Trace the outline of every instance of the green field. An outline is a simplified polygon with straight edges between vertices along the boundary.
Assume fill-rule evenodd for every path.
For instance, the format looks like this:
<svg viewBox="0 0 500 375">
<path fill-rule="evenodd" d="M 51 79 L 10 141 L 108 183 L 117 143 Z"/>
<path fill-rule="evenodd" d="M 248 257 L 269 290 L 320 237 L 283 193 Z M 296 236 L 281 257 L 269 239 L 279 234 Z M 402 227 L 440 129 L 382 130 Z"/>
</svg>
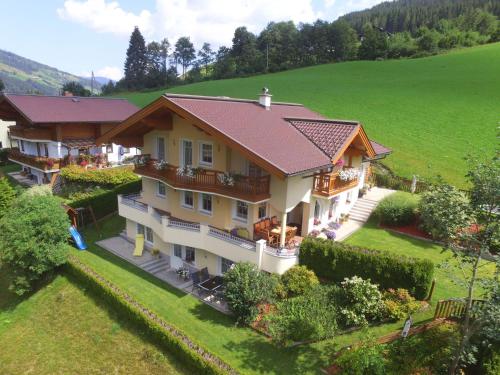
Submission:
<svg viewBox="0 0 500 375">
<path fill-rule="evenodd" d="M 425 58 L 407 60 L 363 61 L 323 65 L 284 72 L 239 79 L 211 81 L 174 88 L 170 92 L 209 95 L 219 95 L 255 99 L 262 86 L 268 86 L 273 96 L 273 100 L 299 102 L 330 118 L 355 119 L 363 123 L 370 137 L 393 149 L 395 153 L 384 162 L 398 174 L 407 177 L 417 174 L 423 177 L 441 175 L 449 182 L 463 186 L 466 166 L 463 156 L 469 152 L 492 154 L 495 144 L 496 129 L 500 120 L 500 43 L 466 49 L 456 50 L 446 54 Z M 165 90 L 159 90 L 154 92 L 116 94 L 143 106 L 160 96 Z"/>
<path fill-rule="evenodd" d="M 32 374 L 46 375 L 65 374 L 189 374 L 171 355 L 162 352 L 148 341 L 147 337 L 118 316 L 104 305 L 101 300 L 91 296 L 83 289 L 73 283 L 65 277 L 60 276 L 30 296 L 22 299 L 7 291 L 7 279 L 5 269 L 0 269 L 0 374 L 5 375 Z"/>
</svg>

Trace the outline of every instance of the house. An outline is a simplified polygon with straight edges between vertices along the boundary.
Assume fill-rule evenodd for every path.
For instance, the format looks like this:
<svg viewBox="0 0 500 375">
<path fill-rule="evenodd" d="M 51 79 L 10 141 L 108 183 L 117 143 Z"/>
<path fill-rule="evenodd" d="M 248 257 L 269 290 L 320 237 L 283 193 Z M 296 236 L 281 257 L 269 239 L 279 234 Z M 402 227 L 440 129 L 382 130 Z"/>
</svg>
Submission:
<svg viewBox="0 0 500 375">
<path fill-rule="evenodd" d="M 10 148 L 11 146 L 11 141 L 9 137 L 9 126 L 13 125 L 15 123 L 11 122 L 5 121 L 0 120 L 0 149 L 5 148 Z M 17 142 L 13 141 L 12 147 L 17 146 Z"/>
<path fill-rule="evenodd" d="M 109 165 L 120 164 L 125 158 L 136 155 L 138 151 L 134 148 L 128 148 L 112 143 L 101 146 L 96 146 L 95 139 L 108 131 L 137 111 L 137 107 L 124 99 L 117 99 L 94 97 L 53 96 L 25 95 L 9 94 L 5 93 L 0 98 L 0 120 L 16 121 L 9 129 L 11 140 L 18 142 L 18 148 L 13 148 L 9 156 L 10 160 L 21 165 L 25 173 L 36 183 L 40 184 L 50 182 L 53 174 L 58 172 L 61 166 L 72 161 L 84 160 L 88 163 L 96 162 L 101 165 Z"/>
<path fill-rule="evenodd" d="M 327 119 L 299 104 L 273 103 L 270 94 L 263 92 L 256 101 L 216 97 L 165 94 L 99 138 L 98 143 L 114 142 L 128 146 L 142 147 L 144 154 L 138 158 L 135 170 L 142 178 L 142 194 L 138 196 L 119 196 L 119 214 L 126 219 L 126 234 L 131 240 L 139 233 L 144 234 L 147 244 L 169 256 L 171 267 L 207 267 L 211 274 L 223 274 L 234 262 L 247 261 L 257 264 L 260 269 L 281 274 L 297 262 L 297 249 L 302 237 L 314 231 L 326 228 L 350 210 L 356 201 L 367 176 L 370 160 L 388 155 L 390 150 L 369 140 L 361 124 L 357 122 Z"/>
</svg>

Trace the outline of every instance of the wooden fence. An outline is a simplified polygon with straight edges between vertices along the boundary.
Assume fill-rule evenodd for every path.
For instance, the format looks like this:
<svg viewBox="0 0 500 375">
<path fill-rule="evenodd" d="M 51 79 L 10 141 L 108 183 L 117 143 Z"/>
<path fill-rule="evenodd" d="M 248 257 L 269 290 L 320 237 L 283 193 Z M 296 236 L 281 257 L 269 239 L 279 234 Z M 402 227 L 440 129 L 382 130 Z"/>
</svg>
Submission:
<svg viewBox="0 0 500 375">
<path fill-rule="evenodd" d="M 461 299 L 453 299 L 451 300 L 442 300 L 437 303 L 435 311 L 434 318 L 435 319 L 443 318 L 448 319 L 463 319 L 465 315 L 466 305 L 465 300 Z M 473 318 L 478 314 L 476 313 L 484 307 L 485 301 L 483 300 L 472 300 L 472 309 L 471 317 Z"/>
</svg>

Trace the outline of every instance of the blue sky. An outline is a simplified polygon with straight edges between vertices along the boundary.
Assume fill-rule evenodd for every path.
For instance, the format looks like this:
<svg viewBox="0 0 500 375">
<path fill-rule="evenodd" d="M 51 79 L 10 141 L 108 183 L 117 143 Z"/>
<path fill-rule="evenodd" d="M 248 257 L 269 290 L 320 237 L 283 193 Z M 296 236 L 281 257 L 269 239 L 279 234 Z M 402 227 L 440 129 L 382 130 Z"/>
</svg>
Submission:
<svg viewBox="0 0 500 375">
<path fill-rule="evenodd" d="M 129 36 L 134 26 L 139 26 L 147 41 L 168 38 L 172 44 L 180 36 L 189 35 L 197 47 L 207 40 L 215 47 L 230 44 L 232 33 L 237 26 L 245 25 L 253 32 L 258 32 L 270 21 L 292 20 L 296 22 L 311 22 L 318 18 L 331 21 L 348 12 L 367 8 L 383 1 L 378 0 L 172 0 L 11 0 L 0 0 L 0 49 L 4 49 L 74 74 L 85 75 L 93 70 L 95 74 L 117 79 L 121 76 Z"/>
</svg>

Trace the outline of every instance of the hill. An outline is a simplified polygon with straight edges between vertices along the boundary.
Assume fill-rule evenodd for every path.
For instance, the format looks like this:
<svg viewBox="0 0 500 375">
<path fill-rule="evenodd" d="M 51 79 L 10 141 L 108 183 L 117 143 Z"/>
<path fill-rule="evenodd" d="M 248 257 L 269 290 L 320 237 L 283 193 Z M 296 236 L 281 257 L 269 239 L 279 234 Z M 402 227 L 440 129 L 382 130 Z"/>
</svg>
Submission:
<svg viewBox="0 0 500 375">
<path fill-rule="evenodd" d="M 500 119 L 498 113 L 500 96 L 500 42 L 426 58 L 405 60 L 363 61 L 329 64 L 246 78 L 205 82 L 168 89 L 172 92 L 206 95 L 219 95 L 255 99 L 262 86 L 268 86 L 276 101 L 299 102 L 330 118 L 355 119 L 363 123 L 370 137 L 392 148 L 395 152 L 384 162 L 399 175 L 410 177 L 414 174 L 425 177 L 440 175 L 450 182 L 463 187 L 466 165 L 463 156 L 469 152 L 492 154 L 495 147 L 496 130 Z M 137 105 L 144 106 L 161 95 L 165 90 L 148 92 L 135 92 L 116 94 L 128 99 Z"/>
<path fill-rule="evenodd" d="M 79 82 L 90 90 L 90 79 L 79 77 L 69 73 L 63 72 L 57 69 L 0 49 L 0 78 L 5 84 L 5 91 L 10 92 L 17 93 L 38 92 L 42 94 L 53 95 L 57 95 L 64 83 L 71 81 L 75 81 Z M 100 89 L 101 84 L 97 83 L 95 89 Z"/>
</svg>

